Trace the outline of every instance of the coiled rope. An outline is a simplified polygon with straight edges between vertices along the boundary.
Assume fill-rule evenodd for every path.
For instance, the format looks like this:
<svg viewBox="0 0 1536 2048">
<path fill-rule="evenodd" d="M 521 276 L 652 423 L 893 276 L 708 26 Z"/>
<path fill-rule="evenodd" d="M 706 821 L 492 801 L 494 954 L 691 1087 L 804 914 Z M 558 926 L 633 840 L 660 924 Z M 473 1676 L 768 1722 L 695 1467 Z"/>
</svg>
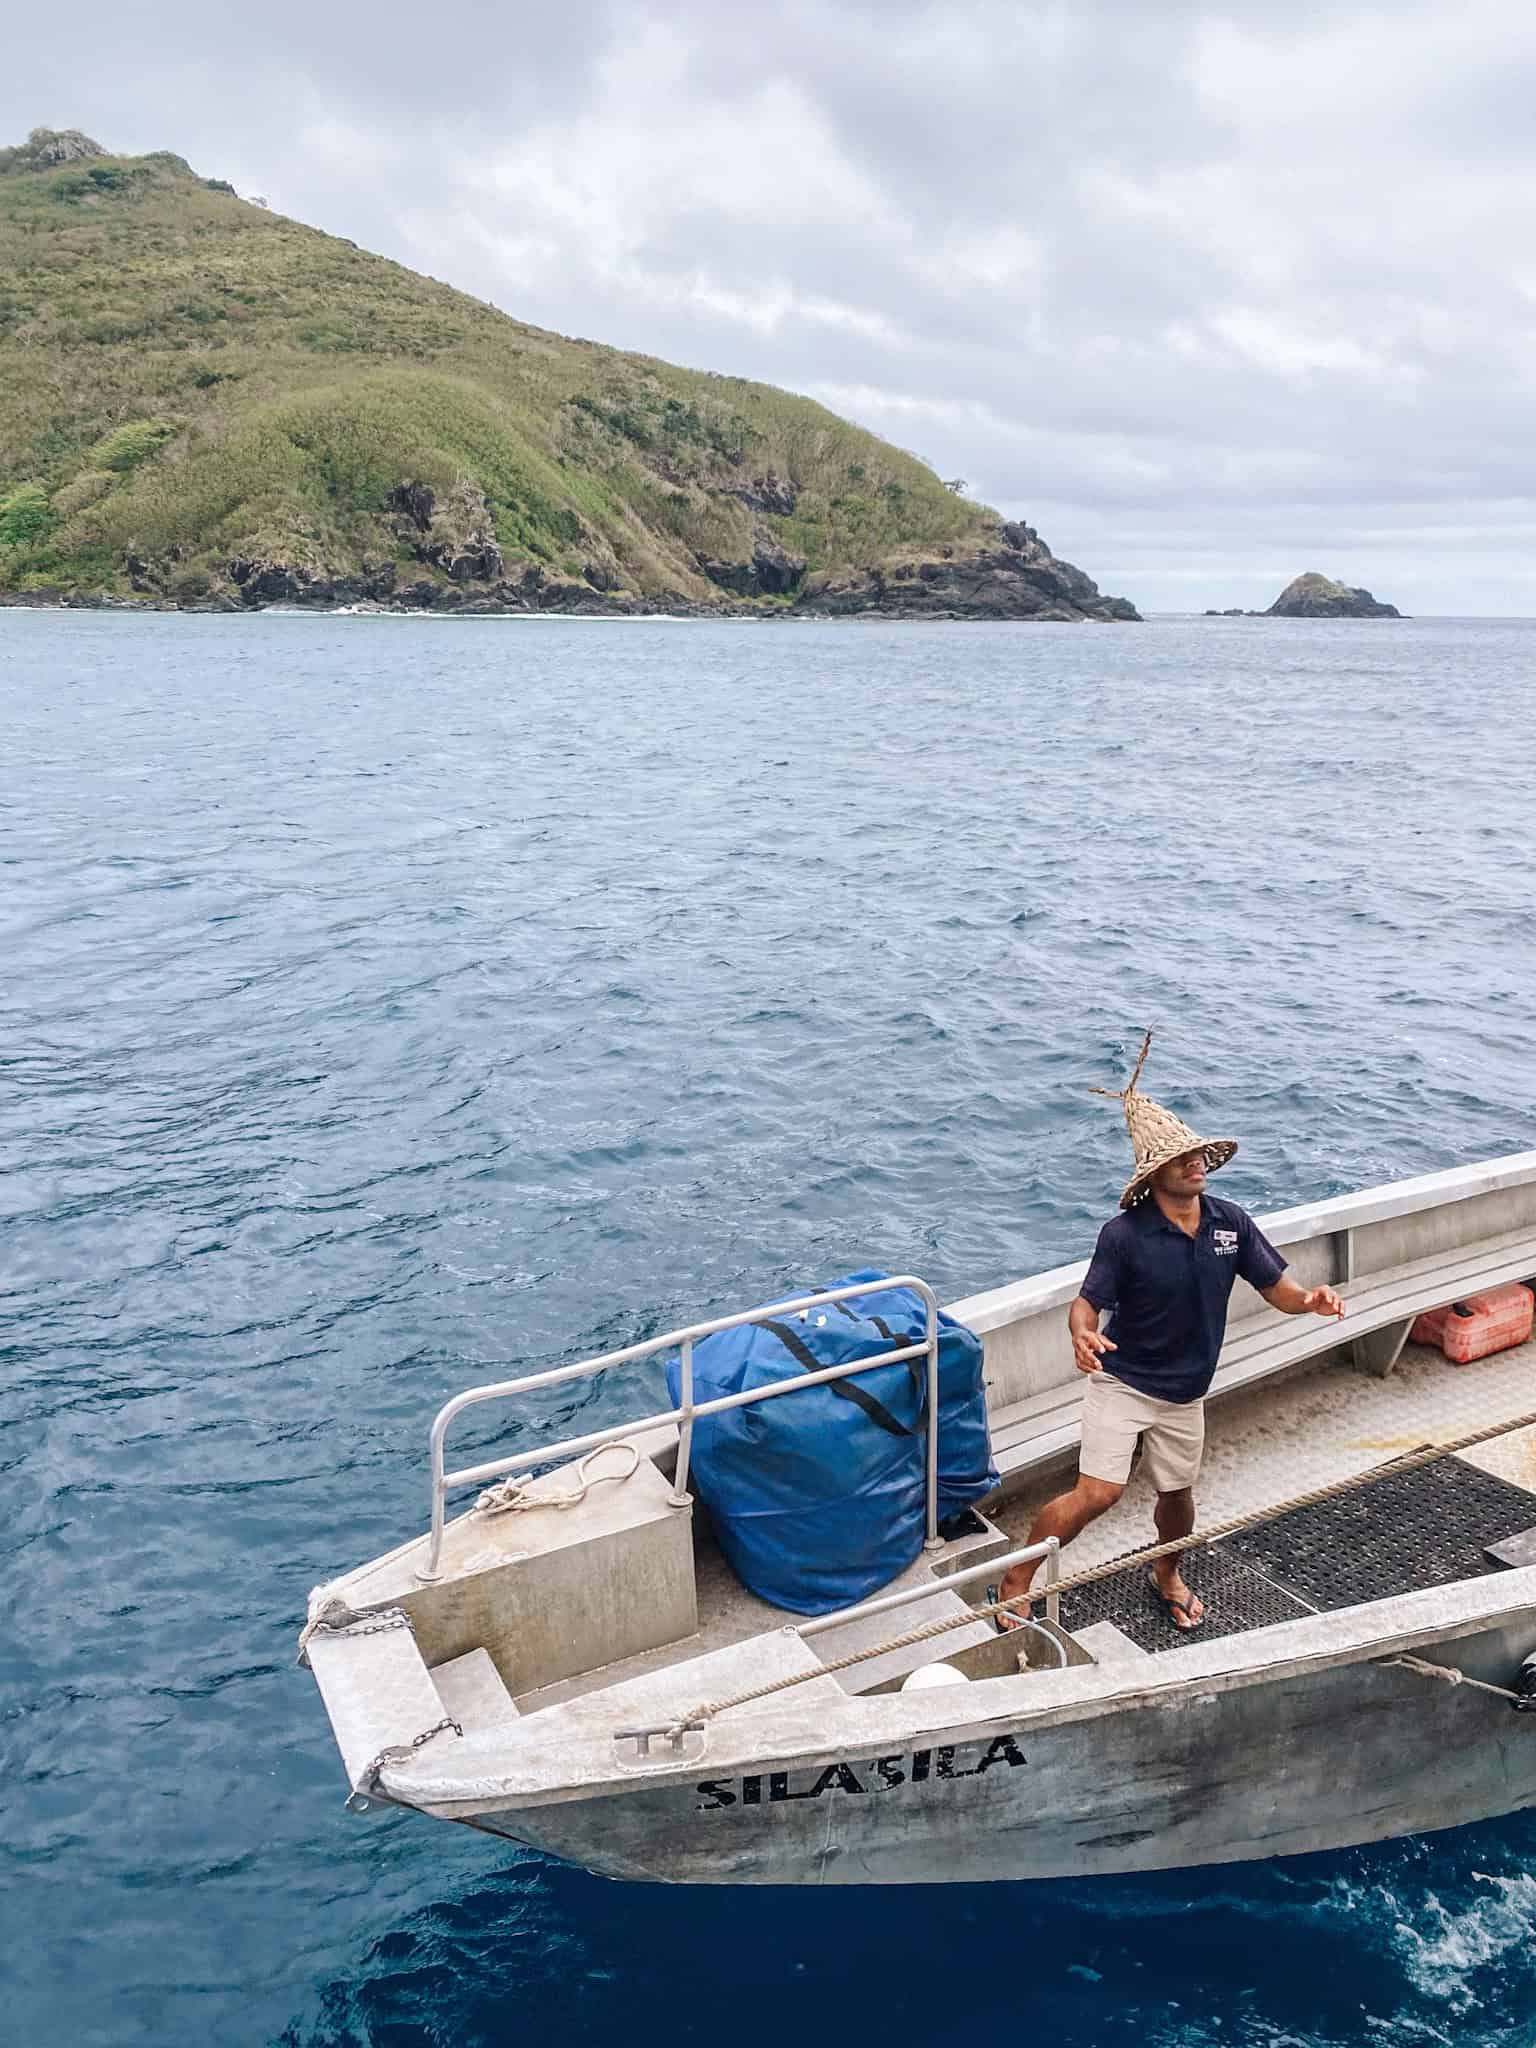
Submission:
<svg viewBox="0 0 1536 2048">
<path fill-rule="evenodd" d="M 978 1617 L 1029 1608 L 1036 1602 L 1084 1587 L 1171 1555 L 1182 1554 L 1293 1511 L 1315 1505 L 1472 1448 L 1496 1438 L 1536 1426 L 1536 1410 L 1518 1418 L 1463 1435 L 1444 1444 L 1426 1446 L 1363 1472 L 1212 1525 L 1207 1528 L 1063 1577 L 1047 1588 L 997 1602 L 985 1602 L 962 1613 L 919 1625 L 891 1639 L 825 1663 L 814 1670 L 788 1675 L 704 1704 L 672 1725 L 678 1729 L 698 1726 L 727 1711 L 793 1688 L 809 1679 L 856 1666 L 865 1661 L 939 1637 L 955 1629 L 972 1625 Z"/>
<path fill-rule="evenodd" d="M 574 1463 L 571 1470 L 577 1486 L 560 1492 L 530 1493 L 528 1480 L 509 1478 L 486 1489 L 477 1498 L 473 1512 L 484 1516 L 544 1508 L 568 1509 L 581 1503 L 594 1485 L 627 1480 L 638 1470 L 642 1455 L 637 1445 L 621 1441 L 599 1446 Z M 613 1450 L 627 1455 L 629 1461 L 623 1469 L 586 1476 L 589 1467 Z"/>
</svg>

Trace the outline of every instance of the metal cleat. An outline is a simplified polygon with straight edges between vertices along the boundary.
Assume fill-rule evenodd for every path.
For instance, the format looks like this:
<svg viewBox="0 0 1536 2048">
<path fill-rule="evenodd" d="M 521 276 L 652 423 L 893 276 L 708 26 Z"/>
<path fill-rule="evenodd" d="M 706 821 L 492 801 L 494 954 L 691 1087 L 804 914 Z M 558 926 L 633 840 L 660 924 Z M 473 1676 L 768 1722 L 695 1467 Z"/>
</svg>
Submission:
<svg viewBox="0 0 1536 2048">
<path fill-rule="evenodd" d="M 613 1731 L 615 1759 L 623 1768 L 664 1768 L 676 1763 L 695 1761 L 704 1754 L 707 1738 L 707 1724 L 703 1719 L 693 1718 Z M 634 1744 L 633 1752 L 626 1755 L 621 1745 Z M 658 1738 L 664 1739 L 660 1751 L 651 1747 Z"/>
</svg>

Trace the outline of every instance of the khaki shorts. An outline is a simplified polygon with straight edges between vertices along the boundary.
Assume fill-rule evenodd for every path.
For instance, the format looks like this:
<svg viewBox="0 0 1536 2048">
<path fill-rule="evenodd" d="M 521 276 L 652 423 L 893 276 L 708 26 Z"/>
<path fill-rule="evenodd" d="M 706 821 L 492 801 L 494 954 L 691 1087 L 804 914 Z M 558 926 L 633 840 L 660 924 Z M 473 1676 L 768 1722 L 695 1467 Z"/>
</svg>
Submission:
<svg viewBox="0 0 1536 2048">
<path fill-rule="evenodd" d="M 1121 1486 L 1128 1480 L 1137 1439 L 1142 1439 L 1146 1473 L 1157 1492 L 1177 1492 L 1193 1485 L 1200 1469 L 1204 1442 L 1204 1400 L 1173 1404 L 1135 1390 L 1103 1369 L 1089 1377 L 1084 1402 L 1079 1470 L 1082 1475 Z"/>
</svg>

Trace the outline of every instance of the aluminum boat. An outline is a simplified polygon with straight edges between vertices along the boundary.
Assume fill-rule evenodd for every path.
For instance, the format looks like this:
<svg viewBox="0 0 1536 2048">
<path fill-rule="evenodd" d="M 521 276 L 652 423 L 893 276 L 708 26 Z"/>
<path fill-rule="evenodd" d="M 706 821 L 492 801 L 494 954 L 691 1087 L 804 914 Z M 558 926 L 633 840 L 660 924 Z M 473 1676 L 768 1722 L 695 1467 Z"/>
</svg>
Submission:
<svg viewBox="0 0 1536 2048">
<path fill-rule="evenodd" d="M 769 1312 L 713 1319 L 601 1357 L 461 1393 L 431 1423 L 429 1527 L 315 1591 L 303 1640 L 358 1810 L 400 1807 L 492 1832 L 616 1878 L 715 1883 L 918 1883 L 1080 1876 L 1300 1854 L 1478 1821 L 1536 1804 L 1536 1712 L 1518 1714 L 1536 1665 L 1536 1343 L 1459 1366 L 1408 1339 L 1418 1314 L 1536 1272 L 1536 1153 L 1524 1153 L 1294 1208 L 1259 1219 L 1302 1284 L 1332 1283 L 1348 1305 L 1343 1323 L 1281 1316 L 1240 1285 L 1210 1402 L 1199 1528 L 1229 1532 L 1191 1551 L 1183 1567 L 1209 1609 L 1203 1628 L 1180 1635 L 1147 1595 L 1143 1568 L 1115 1563 L 1154 1541 L 1144 1479 L 1063 1555 L 1026 1545 L 1033 1511 L 1072 1475 L 1082 1400 L 1065 1318 L 1086 1267 L 1076 1263 L 946 1306 L 982 1337 L 998 1490 L 958 1527 L 937 1525 L 930 1444 L 927 1544 L 918 1561 L 877 1598 L 807 1623 L 762 1604 L 733 1577 L 689 1491 L 693 1345 L 710 1332 Z M 512 1403 L 524 1439 L 556 1389 L 606 1374 L 605 1400 L 656 1384 L 642 1362 L 666 1351 L 681 1361 L 681 1399 L 672 1409 L 450 1470 L 446 1441 L 466 1410 Z M 999 1635 L 985 1591 L 1021 1555 L 1042 1561 L 1033 1626 Z M 929 1306 L 929 1344 L 917 1348 L 936 1387 L 938 1302 L 919 1277 L 904 1276 Z M 825 1372 L 738 1397 L 792 1399 Z M 481 1503 L 449 1516 L 448 1501 L 473 1487 Z"/>
</svg>

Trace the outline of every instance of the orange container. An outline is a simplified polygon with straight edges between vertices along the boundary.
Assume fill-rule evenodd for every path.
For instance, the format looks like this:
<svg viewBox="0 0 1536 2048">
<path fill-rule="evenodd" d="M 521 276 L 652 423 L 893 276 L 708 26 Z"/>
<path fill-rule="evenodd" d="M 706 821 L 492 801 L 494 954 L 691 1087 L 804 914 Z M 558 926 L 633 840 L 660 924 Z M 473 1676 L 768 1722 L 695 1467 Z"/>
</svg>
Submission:
<svg viewBox="0 0 1536 2048">
<path fill-rule="evenodd" d="M 1410 1341 L 1437 1346 L 1453 1364 L 1465 1364 L 1528 1341 L 1536 1318 L 1536 1295 L 1523 1283 L 1511 1283 L 1469 1296 L 1463 1300 L 1417 1317 L 1410 1332 Z"/>
</svg>

